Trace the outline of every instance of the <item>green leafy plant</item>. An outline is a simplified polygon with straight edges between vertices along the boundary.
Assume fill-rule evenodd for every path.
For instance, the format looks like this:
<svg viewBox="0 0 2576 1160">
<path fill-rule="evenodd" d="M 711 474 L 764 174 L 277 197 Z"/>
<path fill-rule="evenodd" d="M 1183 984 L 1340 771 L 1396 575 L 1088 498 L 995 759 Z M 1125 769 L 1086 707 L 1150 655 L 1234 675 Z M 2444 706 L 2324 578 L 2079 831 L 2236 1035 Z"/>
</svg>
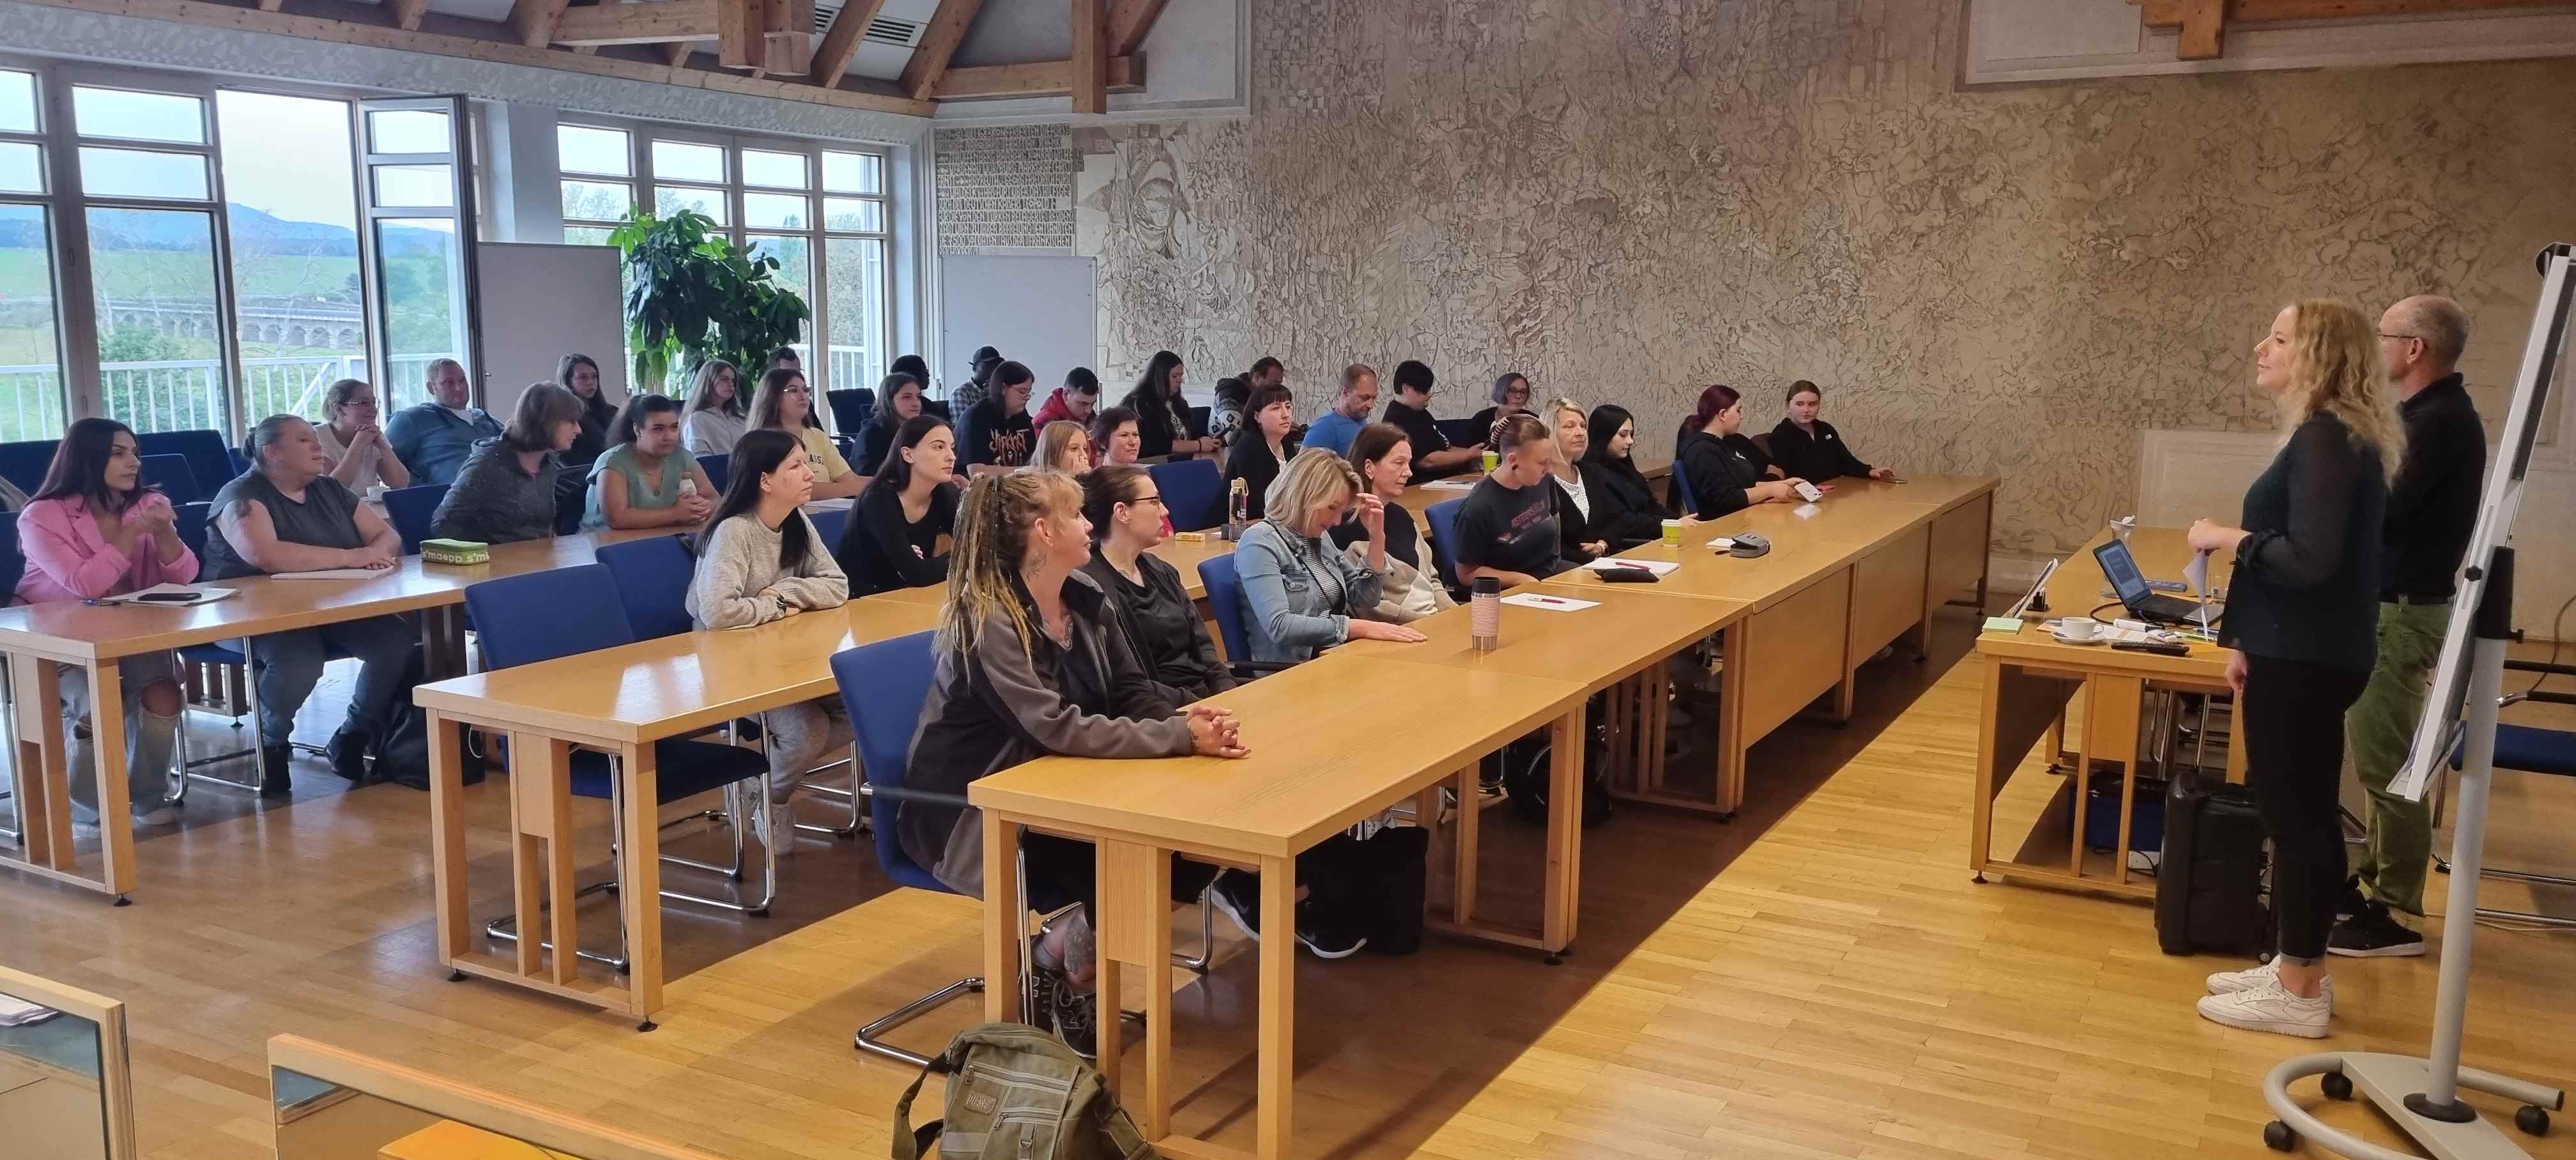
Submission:
<svg viewBox="0 0 2576 1160">
<path fill-rule="evenodd" d="M 801 339 L 801 325 L 812 317 L 808 304 L 773 278 L 781 264 L 773 257 L 751 255 L 739 249 L 704 215 L 685 210 L 663 219 L 640 209 L 612 232 L 610 239 L 623 253 L 626 278 L 625 314 L 634 361 L 632 381 L 645 389 L 659 389 L 675 366 L 686 368 L 715 357 L 749 370 L 764 365 L 768 351 Z"/>
</svg>

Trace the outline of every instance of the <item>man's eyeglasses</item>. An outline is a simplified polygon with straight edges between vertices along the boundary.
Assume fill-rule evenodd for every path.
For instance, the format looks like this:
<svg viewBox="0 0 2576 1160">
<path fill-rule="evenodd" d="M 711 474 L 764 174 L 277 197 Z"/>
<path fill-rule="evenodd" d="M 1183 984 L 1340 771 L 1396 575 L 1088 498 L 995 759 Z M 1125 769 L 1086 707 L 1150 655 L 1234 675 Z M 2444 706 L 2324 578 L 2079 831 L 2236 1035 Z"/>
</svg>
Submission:
<svg viewBox="0 0 2576 1160">
<path fill-rule="evenodd" d="M 2423 336 L 2389 333 L 2382 332 L 2376 336 L 2383 340 L 2398 340 L 2421 341 Z"/>
</svg>

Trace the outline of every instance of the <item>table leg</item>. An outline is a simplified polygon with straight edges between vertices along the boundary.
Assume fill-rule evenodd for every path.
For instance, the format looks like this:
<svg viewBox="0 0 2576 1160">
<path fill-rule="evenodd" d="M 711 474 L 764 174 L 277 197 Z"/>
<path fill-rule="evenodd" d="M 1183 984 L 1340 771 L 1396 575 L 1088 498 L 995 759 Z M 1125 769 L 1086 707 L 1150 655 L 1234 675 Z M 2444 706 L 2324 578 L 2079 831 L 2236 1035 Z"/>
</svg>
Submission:
<svg viewBox="0 0 2576 1160">
<path fill-rule="evenodd" d="M 1098 888 L 1093 920 L 1098 934 L 1097 1021 L 1097 1066 L 1113 1090 L 1132 1097 L 1122 1080 L 1124 982 L 1130 969 L 1146 986 L 1147 1089 L 1142 1100 L 1124 1100 L 1131 1111 L 1140 1112 L 1149 1140 L 1168 1131 L 1151 1125 L 1168 1122 L 1170 1067 L 1169 1059 L 1171 859 L 1166 851 L 1144 844 L 1103 839 L 1095 844 Z"/>
<path fill-rule="evenodd" d="M 1294 925 L 1296 885 L 1293 858 L 1265 858 L 1260 867 L 1261 921 L 1263 929 L 1259 949 L 1259 988 L 1257 1022 L 1256 1155 L 1264 1160 L 1275 1160 L 1289 1153 L 1292 1129 L 1294 961 L 1296 947 Z"/>
<path fill-rule="evenodd" d="M 1996 768 L 1999 739 L 1999 715 L 2005 666 L 1999 657 L 1985 655 L 1980 726 L 1977 739 L 1974 794 L 1971 813 L 1972 832 L 1968 863 L 1976 880 L 1981 882 L 1991 855 L 1991 832 L 1995 797 L 2000 787 L 2000 776 Z"/>
<path fill-rule="evenodd" d="M 95 799 L 99 804 L 100 831 L 104 847 L 103 878 L 107 891 L 124 903 L 135 882 L 133 819 L 130 810 L 124 711 L 119 662 L 109 658 L 90 665 L 93 773 L 98 780 Z"/>
<path fill-rule="evenodd" d="M 2240 695 L 2231 697 L 2230 712 L 2230 729 L 2225 768 L 2225 777 L 2228 783 L 2241 785 L 2245 783 L 2247 775 L 2247 766 L 2243 712 L 2244 698 Z"/>
<path fill-rule="evenodd" d="M 1452 887 L 1451 921 L 1462 926 L 1472 922 L 1477 892 L 1479 857 L 1479 832 L 1482 804 L 1478 764 L 1469 764 L 1461 769 L 1456 778 L 1458 809 L 1454 839 L 1455 859 Z"/>
<path fill-rule="evenodd" d="M 30 865 L 69 873 L 75 866 L 69 801 L 65 728 L 60 705 L 59 671 L 53 661 L 19 653 L 11 657 L 17 726 L 16 768 L 21 771 L 20 782 L 27 794 L 19 808 L 25 854 Z"/>
<path fill-rule="evenodd" d="M 1723 629 L 1720 721 L 1715 800 L 1723 819 L 1731 819 L 1741 805 L 1744 793 L 1746 751 L 1750 743 L 1744 736 L 1743 711 L 1751 661 L 1747 626 L 1741 622 Z"/>
<path fill-rule="evenodd" d="M 541 737 L 515 732 L 510 735 L 512 843 L 513 909 L 518 937 L 514 944 L 515 969 L 520 976 L 535 977 L 541 972 L 543 950 L 541 946 L 543 887 L 540 843 L 553 832 L 556 820 L 551 816 L 538 751 L 546 741 Z"/>
<path fill-rule="evenodd" d="M 2138 706 L 2143 684 L 2138 678 L 2095 674 L 2085 682 L 2085 720 L 2080 755 L 2073 778 L 2073 832 L 2070 838 L 2069 874 L 2082 875 L 2091 770 L 2095 760 L 2119 761 L 2128 772 L 2122 781 L 2125 794 L 2129 778 L 2134 776 Z M 2114 869 L 2117 880 L 2126 881 L 2124 848 L 2113 851 L 2120 864 Z"/>
<path fill-rule="evenodd" d="M 1582 820 L 1585 704 L 1577 699 L 1571 710 L 1551 725 L 1551 778 L 1542 924 L 1542 938 L 1553 962 L 1575 938 L 1578 906 Z"/>
<path fill-rule="evenodd" d="M 513 789 L 529 782 L 531 771 L 537 776 L 530 790 L 544 797 L 543 811 L 549 818 L 542 869 L 546 896 L 550 903 L 548 937 L 553 944 L 550 979 L 561 985 L 577 980 L 579 937 L 574 861 L 575 843 L 569 779 L 570 746 L 564 742 L 521 734 L 513 741 L 513 756 L 531 750 L 530 761 L 534 768 L 513 769 Z M 530 928 L 522 927 L 521 945 L 534 941 L 524 933 Z"/>
<path fill-rule="evenodd" d="M 629 1012 L 639 1020 L 639 1030 L 653 1030 L 653 1017 L 663 1007 L 663 979 L 660 889 L 658 768 L 656 747 L 649 742 L 624 746 L 618 766 L 623 782 L 620 902 L 627 930 L 629 967 L 628 988 Z"/>
<path fill-rule="evenodd" d="M 1022 1022 L 1019 982 L 1026 927 L 1026 904 L 1020 893 L 1016 868 L 1021 826 L 1016 819 L 984 810 L 984 993 L 986 1022 Z M 890 835 L 882 835 L 876 840 L 892 840 Z"/>
<path fill-rule="evenodd" d="M 461 726 L 446 720 L 435 710 L 426 711 L 428 760 L 430 765 L 432 845 L 439 962 L 452 970 L 454 962 L 472 952 L 471 923 L 466 880 L 466 845 L 462 803 Z"/>
</svg>

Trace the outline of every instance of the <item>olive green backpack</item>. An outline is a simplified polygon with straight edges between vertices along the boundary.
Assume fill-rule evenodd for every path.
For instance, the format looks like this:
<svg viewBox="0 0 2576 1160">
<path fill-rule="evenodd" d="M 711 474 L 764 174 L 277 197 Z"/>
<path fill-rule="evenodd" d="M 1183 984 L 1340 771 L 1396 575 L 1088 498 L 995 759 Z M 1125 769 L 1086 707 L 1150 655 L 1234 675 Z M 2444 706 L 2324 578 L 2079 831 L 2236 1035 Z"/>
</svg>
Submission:
<svg viewBox="0 0 2576 1160">
<path fill-rule="evenodd" d="M 987 1023 L 959 1033 L 940 1057 L 932 1058 L 895 1106 L 892 1145 L 893 1160 L 919 1160 L 936 1146 L 944 1160 L 1132 1160 L 1155 1156 L 1128 1115 L 1119 1107 L 1097 1071 L 1053 1037 L 1023 1024 Z M 944 1119 L 911 1128 L 911 1108 L 924 1082 L 933 1074 L 948 1076 Z"/>
</svg>

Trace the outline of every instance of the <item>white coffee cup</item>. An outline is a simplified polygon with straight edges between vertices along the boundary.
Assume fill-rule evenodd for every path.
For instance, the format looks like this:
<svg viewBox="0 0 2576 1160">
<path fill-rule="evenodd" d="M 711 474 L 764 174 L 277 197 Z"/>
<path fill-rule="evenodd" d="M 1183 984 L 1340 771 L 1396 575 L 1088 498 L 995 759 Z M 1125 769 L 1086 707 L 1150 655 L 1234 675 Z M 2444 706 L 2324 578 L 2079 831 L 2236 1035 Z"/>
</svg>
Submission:
<svg viewBox="0 0 2576 1160">
<path fill-rule="evenodd" d="M 2100 622 L 2088 617 L 2071 616 L 2060 619 L 2058 634 L 2070 640 L 2089 640 L 2094 638 L 2101 629 Z"/>
</svg>

